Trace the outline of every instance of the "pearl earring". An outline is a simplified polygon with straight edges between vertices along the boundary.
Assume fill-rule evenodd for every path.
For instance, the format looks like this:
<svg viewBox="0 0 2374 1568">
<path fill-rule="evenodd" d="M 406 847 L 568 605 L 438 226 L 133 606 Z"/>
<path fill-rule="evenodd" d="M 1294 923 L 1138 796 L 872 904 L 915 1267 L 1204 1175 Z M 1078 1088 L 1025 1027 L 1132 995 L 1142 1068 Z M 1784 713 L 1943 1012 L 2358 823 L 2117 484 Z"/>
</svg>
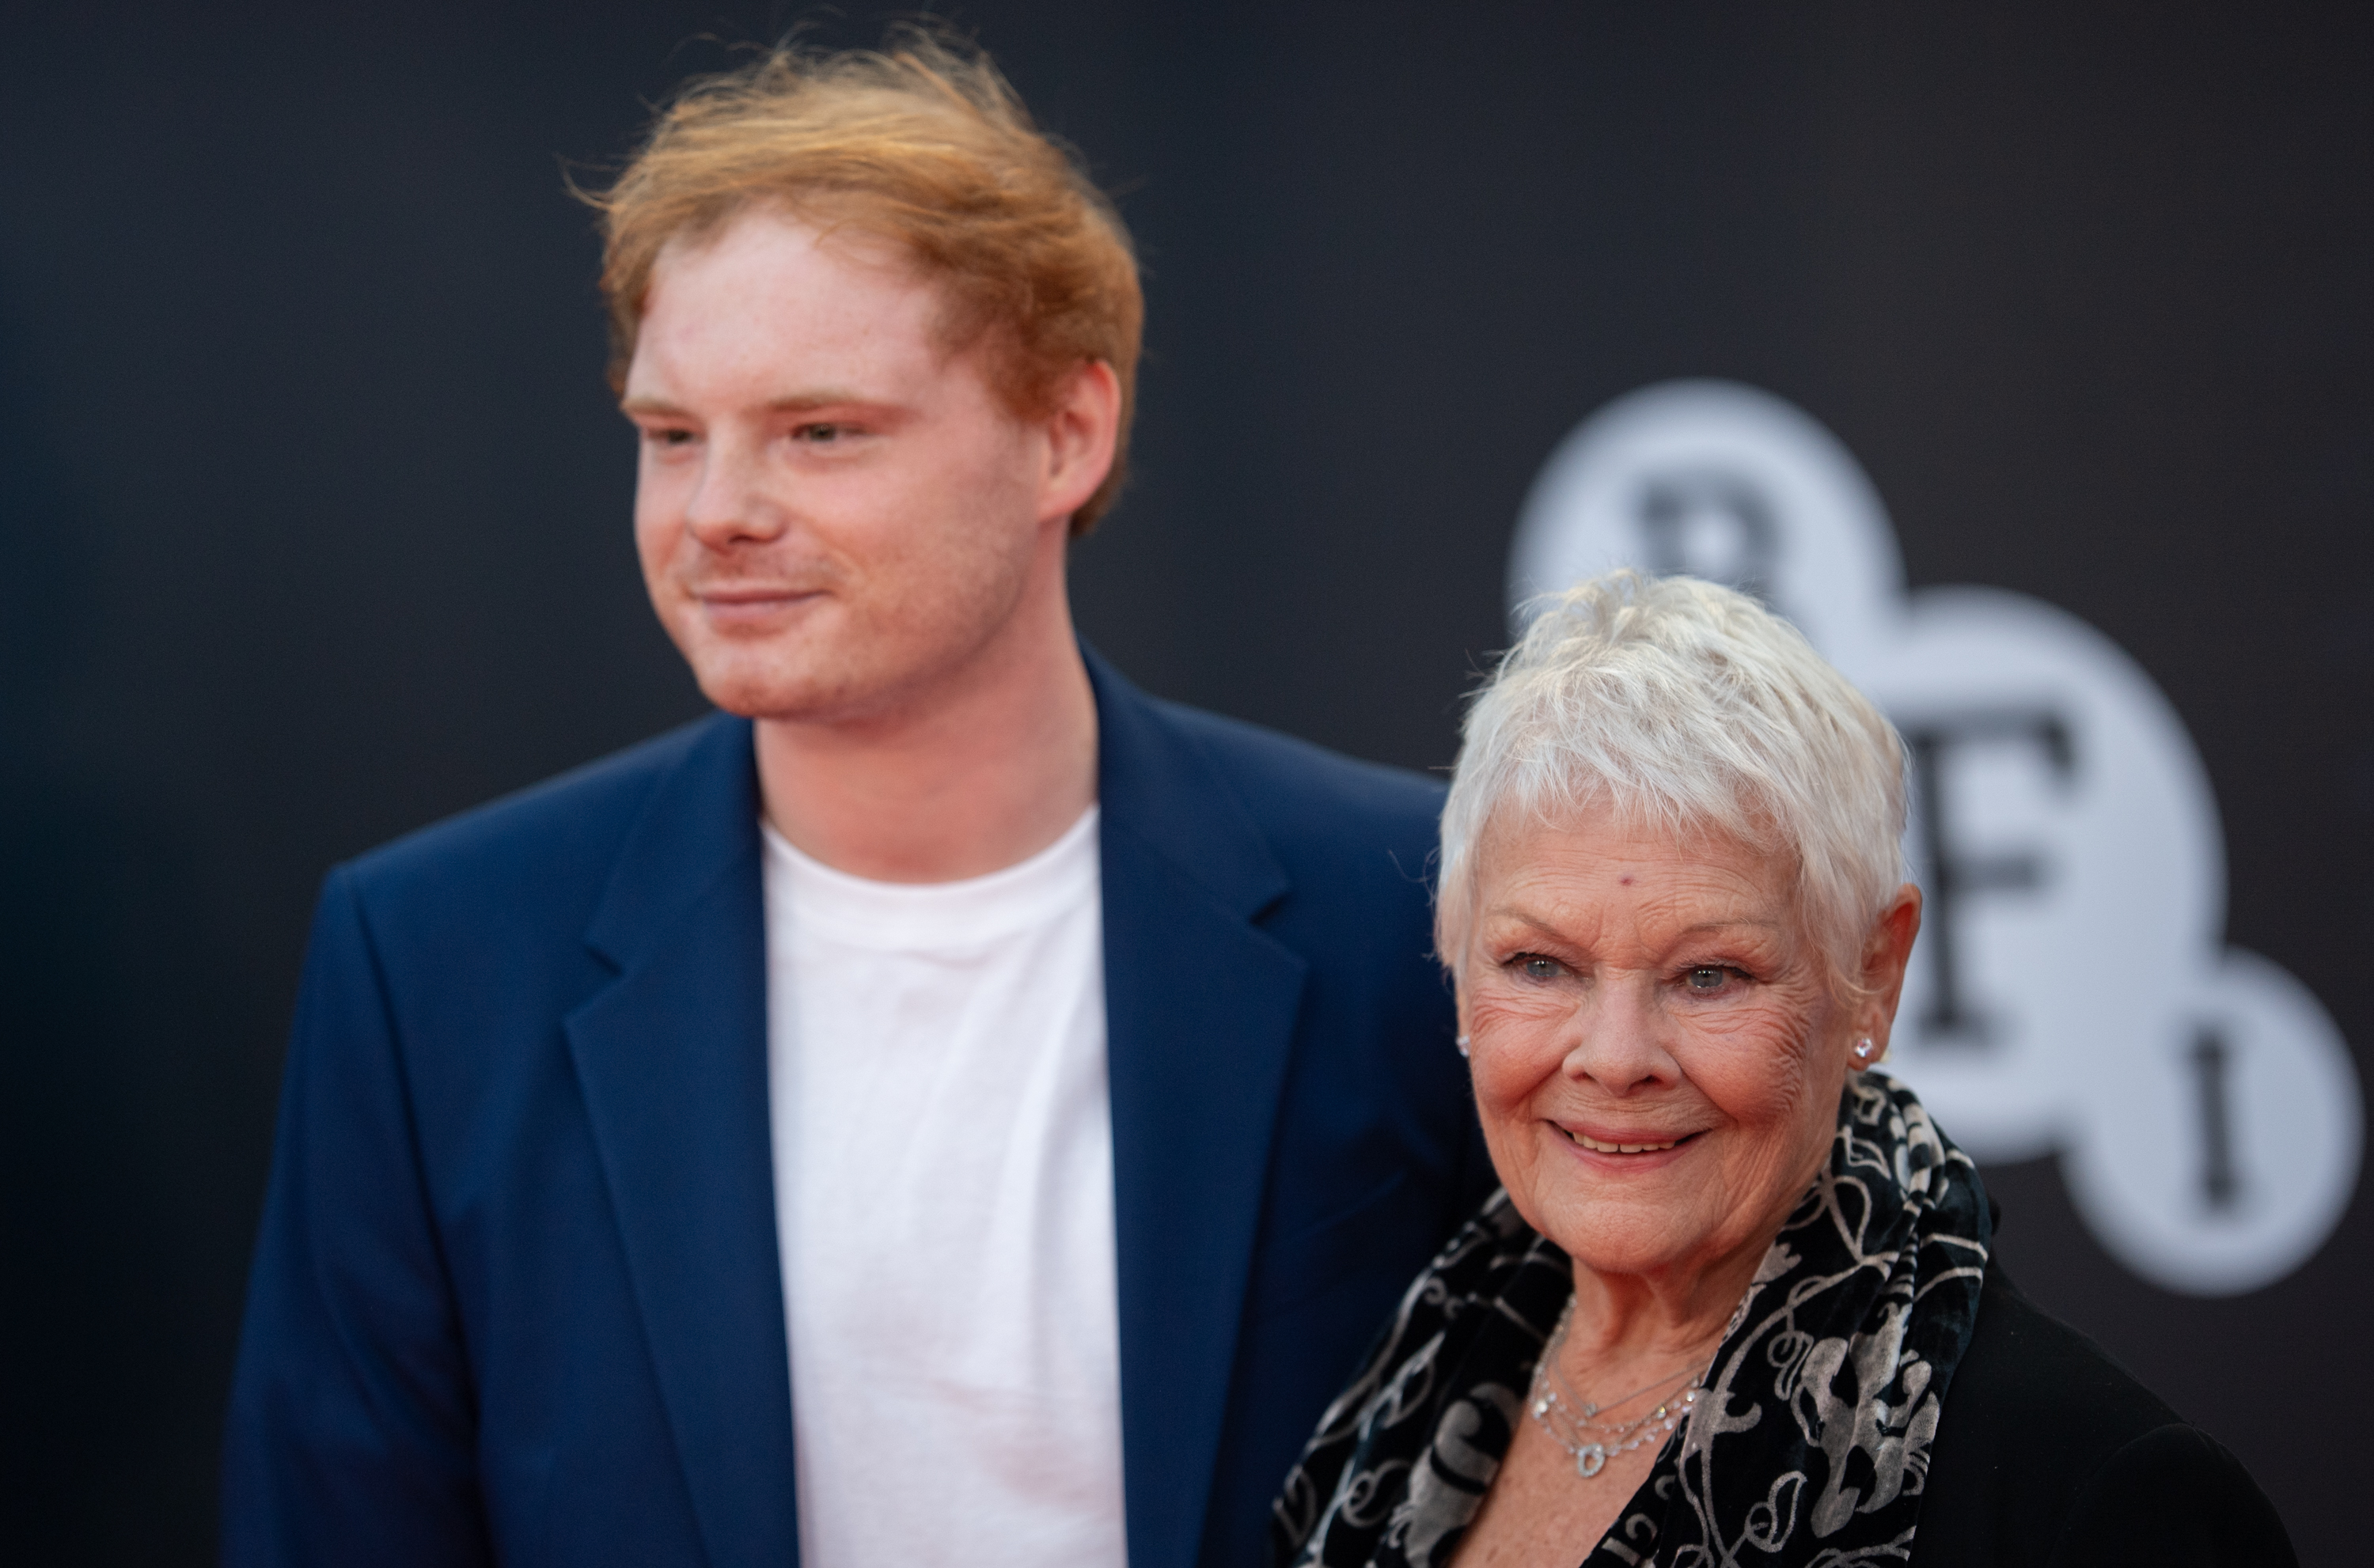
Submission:
<svg viewBox="0 0 2374 1568">
<path fill-rule="evenodd" d="M 1470 1057 L 1470 1036 L 1465 1034 L 1462 1034 L 1457 1036 L 1455 1043 L 1460 1055 L 1463 1058 Z"/>
</svg>

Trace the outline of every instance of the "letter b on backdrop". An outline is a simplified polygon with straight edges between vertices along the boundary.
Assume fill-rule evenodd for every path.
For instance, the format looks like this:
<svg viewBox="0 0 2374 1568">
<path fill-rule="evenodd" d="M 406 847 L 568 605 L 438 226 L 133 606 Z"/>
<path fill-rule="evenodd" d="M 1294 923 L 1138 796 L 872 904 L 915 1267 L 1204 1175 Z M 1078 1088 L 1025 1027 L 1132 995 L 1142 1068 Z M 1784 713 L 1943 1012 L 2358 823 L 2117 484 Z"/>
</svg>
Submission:
<svg viewBox="0 0 2374 1568">
<path fill-rule="evenodd" d="M 1511 548 L 1510 607 L 1616 565 L 1700 576 L 1750 591 L 1779 611 L 1886 711 L 1905 737 L 1915 790 L 1906 855 L 1927 899 L 1924 927 L 1898 1019 L 1889 1065 L 1918 1089 L 1949 1133 L 1983 1162 L 2057 1154 L 2073 1198 L 2093 1232 L 2125 1266 L 2167 1289 L 2201 1295 L 2237 1294 L 2280 1280 L 2315 1253 L 2345 1211 L 2359 1173 L 2363 1103 L 2352 1057 L 2314 994 L 2273 962 L 2226 944 L 2223 837 L 2204 768 L 2176 713 L 2140 666 L 2088 624 L 2038 599 L 1975 586 L 1907 591 L 1893 527 L 1860 464 L 1827 429 L 1784 400 L 1733 383 L 1681 380 L 1630 393 L 1587 420 L 1555 451 L 1529 497 Z"/>
</svg>

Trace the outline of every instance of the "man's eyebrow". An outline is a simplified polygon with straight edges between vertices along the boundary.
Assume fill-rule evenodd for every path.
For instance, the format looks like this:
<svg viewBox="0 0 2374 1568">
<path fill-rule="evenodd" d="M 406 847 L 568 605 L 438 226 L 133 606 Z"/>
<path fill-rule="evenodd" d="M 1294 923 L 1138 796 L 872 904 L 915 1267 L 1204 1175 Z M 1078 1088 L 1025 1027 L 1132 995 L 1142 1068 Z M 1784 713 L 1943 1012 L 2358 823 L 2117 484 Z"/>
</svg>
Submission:
<svg viewBox="0 0 2374 1568">
<path fill-rule="evenodd" d="M 832 386 L 771 399 L 767 405 L 770 411 L 778 413 L 799 413 L 825 407 L 846 405 L 879 406 L 878 401 L 868 398 L 853 391 Z"/>
<path fill-rule="evenodd" d="M 846 388 L 826 387 L 773 398 L 765 405 L 770 413 L 795 414 L 830 407 L 854 406 L 884 410 L 892 406 Z M 645 394 L 622 398 L 619 407 L 629 415 L 685 416 L 687 410 L 664 398 Z"/>
</svg>

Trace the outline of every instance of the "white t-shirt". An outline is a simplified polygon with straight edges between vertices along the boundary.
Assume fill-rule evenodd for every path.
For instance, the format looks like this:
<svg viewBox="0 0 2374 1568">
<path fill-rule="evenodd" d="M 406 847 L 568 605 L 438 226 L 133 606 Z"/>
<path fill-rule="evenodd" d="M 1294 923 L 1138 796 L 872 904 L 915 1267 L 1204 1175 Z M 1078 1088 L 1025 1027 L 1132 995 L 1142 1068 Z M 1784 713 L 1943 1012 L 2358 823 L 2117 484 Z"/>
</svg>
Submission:
<svg viewBox="0 0 2374 1568">
<path fill-rule="evenodd" d="M 767 829 L 764 858 L 772 1151 L 791 1368 L 800 1549 L 805 1568 L 889 1568 L 944 1562 L 1119 1568 L 1124 1563 L 1111 1140 L 1108 1094 L 1097 818 L 1093 806 L 1058 842 L 1026 861 L 980 879 L 928 885 L 880 883 L 837 872 Z"/>
</svg>

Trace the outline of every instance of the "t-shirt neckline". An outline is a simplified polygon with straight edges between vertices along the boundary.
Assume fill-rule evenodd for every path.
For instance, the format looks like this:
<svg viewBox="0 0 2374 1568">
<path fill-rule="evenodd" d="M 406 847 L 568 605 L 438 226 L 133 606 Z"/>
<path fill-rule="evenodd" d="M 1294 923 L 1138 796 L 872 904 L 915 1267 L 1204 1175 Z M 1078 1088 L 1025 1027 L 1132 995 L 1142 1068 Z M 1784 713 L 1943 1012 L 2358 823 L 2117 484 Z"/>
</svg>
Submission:
<svg viewBox="0 0 2374 1568">
<path fill-rule="evenodd" d="M 1060 917 L 1097 892 L 1099 860 L 1097 851 L 1098 805 L 1092 802 L 1055 841 L 1019 862 L 980 876 L 933 883 L 893 883 L 861 877 L 829 866 L 801 850 L 762 818 L 769 920 L 788 919 L 808 931 L 869 947 L 939 947 L 996 938 Z"/>
</svg>

